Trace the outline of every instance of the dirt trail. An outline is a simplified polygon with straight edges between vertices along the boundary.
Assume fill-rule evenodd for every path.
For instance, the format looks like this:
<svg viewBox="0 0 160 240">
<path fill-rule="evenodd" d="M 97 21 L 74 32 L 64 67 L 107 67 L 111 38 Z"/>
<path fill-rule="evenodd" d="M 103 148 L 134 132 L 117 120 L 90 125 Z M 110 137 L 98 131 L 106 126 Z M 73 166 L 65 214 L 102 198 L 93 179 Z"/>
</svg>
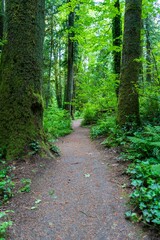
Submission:
<svg viewBox="0 0 160 240">
<path fill-rule="evenodd" d="M 14 220 L 15 223 L 8 239 L 15 240 L 147 240 L 151 239 L 144 233 L 140 227 L 129 222 L 124 219 L 124 213 L 126 209 L 125 205 L 126 201 L 125 193 L 120 184 L 115 183 L 116 179 L 111 179 L 114 167 L 110 167 L 108 162 L 110 158 L 116 158 L 116 155 L 108 153 L 108 155 L 102 150 L 98 150 L 95 143 L 89 140 L 89 129 L 79 127 L 80 121 L 75 121 L 73 125 L 74 129 L 73 133 L 65 137 L 60 139 L 57 145 L 60 147 L 62 154 L 57 160 L 46 163 L 44 172 L 37 174 L 34 179 L 32 186 L 32 190 L 30 193 L 20 194 L 13 199 L 11 207 L 15 209 Z M 35 210 L 30 210 L 36 199 L 40 199 L 41 201 Z"/>
</svg>

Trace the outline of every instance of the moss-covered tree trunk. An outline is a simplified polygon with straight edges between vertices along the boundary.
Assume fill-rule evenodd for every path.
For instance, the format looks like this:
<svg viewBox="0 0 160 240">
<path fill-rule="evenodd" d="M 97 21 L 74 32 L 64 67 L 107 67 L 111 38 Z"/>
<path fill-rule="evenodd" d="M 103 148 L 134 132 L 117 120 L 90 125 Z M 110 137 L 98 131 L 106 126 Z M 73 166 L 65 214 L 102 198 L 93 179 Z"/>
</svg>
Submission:
<svg viewBox="0 0 160 240">
<path fill-rule="evenodd" d="M 6 0 L 6 5 L 7 43 L 4 47 L 2 54 L 2 62 L 0 76 L 0 147 L 5 149 L 7 159 L 18 157 L 27 147 L 30 142 L 37 139 L 41 139 L 42 126 L 43 108 L 41 93 L 42 65 L 42 56 L 44 32 L 44 10 L 45 0 Z"/>
<path fill-rule="evenodd" d="M 118 117 L 118 121 L 121 126 L 124 125 L 133 123 L 140 124 L 139 109 L 138 86 L 139 69 L 139 65 L 138 60 L 140 56 L 141 52 L 140 42 L 141 24 L 142 0 L 126 0 L 125 9 L 125 16 L 124 31 L 123 42 L 122 59 L 121 78 L 119 94 Z"/>
</svg>

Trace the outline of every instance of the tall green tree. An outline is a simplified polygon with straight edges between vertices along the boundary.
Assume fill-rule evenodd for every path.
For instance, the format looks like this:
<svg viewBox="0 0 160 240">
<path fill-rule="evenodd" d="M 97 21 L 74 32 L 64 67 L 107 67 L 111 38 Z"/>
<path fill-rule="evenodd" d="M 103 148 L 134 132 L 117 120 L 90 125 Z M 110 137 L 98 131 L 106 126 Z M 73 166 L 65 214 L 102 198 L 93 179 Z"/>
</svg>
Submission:
<svg viewBox="0 0 160 240">
<path fill-rule="evenodd" d="M 6 0 L 6 12 L 7 34 L 7 43 L 4 47 L 2 55 L 2 60 L 0 76 L 0 147 L 5 149 L 7 159 L 14 157 L 18 157 L 27 147 L 30 142 L 37 139 L 41 140 L 42 134 L 42 129 L 43 107 L 41 95 L 42 69 L 42 62 L 43 58 L 42 56 L 44 32 L 44 18 L 45 0 L 29 0 L 25 1 L 13 0 Z"/>
<path fill-rule="evenodd" d="M 121 78 L 119 94 L 118 117 L 118 121 L 121 126 L 135 122 L 136 124 L 140 124 L 139 107 L 138 85 L 139 71 L 139 59 L 141 52 L 140 42 L 141 30 L 141 24 L 142 4 L 142 0 L 125 0 L 125 14 L 124 31 L 123 42 L 122 59 Z"/>
<path fill-rule="evenodd" d="M 112 21 L 112 29 L 113 45 L 115 49 L 114 48 L 113 55 L 113 60 L 114 58 L 113 64 L 113 68 L 114 72 L 116 75 L 116 81 L 117 79 L 116 88 L 116 93 L 118 98 L 119 89 L 119 85 L 118 82 L 120 77 L 121 59 L 121 51 L 120 49 L 122 40 L 121 42 L 121 38 L 122 33 L 121 24 L 121 17 L 120 4 L 119 0 L 118 0 L 114 3 L 115 11 L 116 9 L 116 14 Z"/>
<path fill-rule="evenodd" d="M 74 43 L 73 36 L 74 38 L 74 33 L 73 29 L 75 20 L 75 13 L 72 9 L 68 17 L 68 32 L 69 30 L 68 37 L 68 53 L 67 66 L 68 66 L 66 87 L 65 91 L 64 108 L 69 111 L 70 115 L 72 115 L 72 108 L 73 90 L 74 72 Z"/>
</svg>

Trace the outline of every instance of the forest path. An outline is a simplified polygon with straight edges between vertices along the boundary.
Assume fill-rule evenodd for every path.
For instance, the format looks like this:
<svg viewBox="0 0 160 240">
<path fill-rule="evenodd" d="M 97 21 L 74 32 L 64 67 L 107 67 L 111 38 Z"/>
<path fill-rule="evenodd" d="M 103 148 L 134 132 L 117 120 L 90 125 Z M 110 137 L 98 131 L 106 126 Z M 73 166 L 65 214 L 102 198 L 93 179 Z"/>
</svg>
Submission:
<svg viewBox="0 0 160 240">
<path fill-rule="evenodd" d="M 21 194 L 15 197 L 12 201 L 12 207 L 15 211 L 13 218 L 14 223 L 8 239 L 13 240 L 147 240 L 151 239 L 143 232 L 140 226 L 131 223 L 125 220 L 124 215 L 126 208 L 126 194 L 121 185 L 116 183 L 120 180 L 113 175 L 114 168 L 114 164 L 110 165 L 110 159 L 114 160 L 116 166 L 116 153 L 102 150 L 97 148 L 96 143 L 89 140 L 89 129 L 80 127 L 80 121 L 78 120 L 73 122 L 73 133 L 60 139 L 57 145 L 61 148 L 62 156 L 44 165 L 43 173 L 39 173 L 35 176 L 30 193 Z M 41 199 L 41 203 L 33 204 L 37 199 Z M 35 205 L 38 207 L 34 210 L 30 208 Z"/>
</svg>

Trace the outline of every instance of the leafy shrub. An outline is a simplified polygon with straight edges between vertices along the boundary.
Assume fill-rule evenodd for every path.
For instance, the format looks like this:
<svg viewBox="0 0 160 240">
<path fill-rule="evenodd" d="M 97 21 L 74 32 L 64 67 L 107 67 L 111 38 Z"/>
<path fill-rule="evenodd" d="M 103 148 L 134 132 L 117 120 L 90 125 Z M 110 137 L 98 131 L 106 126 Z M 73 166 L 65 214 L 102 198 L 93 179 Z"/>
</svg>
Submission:
<svg viewBox="0 0 160 240">
<path fill-rule="evenodd" d="M 116 121 L 114 116 L 108 116 L 103 118 L 99 120 L 98 119 L 96 126 L 93 126 L 91 129 L 91 133 L 90 131 L 91 137 L 91 138 L 95 138 L 99 136 L 106 135 L 107 133 L 107 135 L 112 132 L 113 129 L 116 128 Z"/>
<path fill-rule="evenodd" d="M 55 155 L 60 156 L 60 151 L 59 147 L 58 147 L 55 145 L 51 145 L 50 149 Z"/>
<path fill-rule="evenodd" d="M 64 110 L 56 108 L 57 107 L 51 108 L 50 106 L 50 108 L 45 110 L 44 115 L 44 128 L 45 132 L 55 138 L 60 137 L 58 136 L 63 136 L 70 133 L 71 131 L 71 120 L 68 113 Z"/>
<path fill-rule="evenodd" d="M 114 128 L 112 128 L 110 134 L 109 132 L 109 136 L 101 143 L 104 145 L 109 148 L 111 147 L 124 146 L 126 144 L 127 132 L 124 131 L 118 127 Z"/>
<path fill-rule="evenodd" d="M 143 131 L 135 132 L 133 137 L 128 137 L 128 138 L 130 142 L 130 146 L 127 152 L 130 157 L 131 155 L 133 159 L 138 158 L 138 159 L 142 159 L 153 156 L 159 159 L 160 161 L 160 126 L 153 126 L 149 125 L 145 127 Z"/>
<path fill-rule="evenodd" d="M 152 89 L 153 92 L 151 94 L 151 88 L 150 90 L 148 89 L 149 92 L 148 93 L 149 95 L 144 96 L 140 98 L 140 105 L 141 109 L 140 110 L 142 117 L 141 117 L 144 123 L 145 122 L 150 123 L 156 125 L 156 124 L 160 124 L 160 102 L 159 91 L 159 87 L 156 89 Z"/>
<path fill-rule="evenodd" d="M 87 103 L 89 104 L 86 104 L 86 106 L 83 112 L 83 118 L 82 125 L 90 125 L 96 123 L 98 119 L 98 110 L 96 105 L 91 104 Z"/>
<path fill-rule="evenodd" d="M 79 111 L 75 111 L 74 118 L 77 119 L 83 118 L 82 114 L 83 113 Z"/>
<path fill-rule="evenodd" d="M 34 141 L 30 143 L 29 146 L 32 151 L 28 153 L 30 154 L 28 155 L 33 155 L 37 153 L 38 153 L 41 147 L 38 141 Z"/>
<path fill-rule="evenodd" d="M 129 137 L 130 145 L 126 155 L 130 159 L 134 159 L 134 163 L 131 164 L 126 172 L 131 176 L 131 183 L 134 189 L 130 196 L 131 198 L 131 203 L 135 206 L 140 210 L 141 219 L 146 222 L 158 225 L 160 225 L 160 126 L 146 126 L 142 132 L 136 132 L 134 137 Z M 130 216 L 132 217 L 133 212 Z"/>
<path fill-rule="evenodd" d="M 0 240 L 5 240 L 6 238 L 6 232 L 9 227 L 12 226 L 12 221 L 9 220 L 8 215 L 9 212 L 14 212 L 10 210 L 5 210 L 7 211 L 0 212 Z"/>
<path fill-rule="evenodd" d="M 27 193 L 31 191 L 31 179 L 23 178 L 21 180 L 22 186 L 18 192 L 27 192 Z"/>
<path fill-rule="evenodd" d="M 6 167 L 4 163 L 3 162 L 2 167 L 0 170 L 0 205 L 5 202 L 12 197 L 13 193 L 12 192 L 13 186 L 14 188 L 14 184 L 11 179 L 11 178 L 8 174 L 11 170 L 11 168 L 10 167 Z"/>
</svg>

